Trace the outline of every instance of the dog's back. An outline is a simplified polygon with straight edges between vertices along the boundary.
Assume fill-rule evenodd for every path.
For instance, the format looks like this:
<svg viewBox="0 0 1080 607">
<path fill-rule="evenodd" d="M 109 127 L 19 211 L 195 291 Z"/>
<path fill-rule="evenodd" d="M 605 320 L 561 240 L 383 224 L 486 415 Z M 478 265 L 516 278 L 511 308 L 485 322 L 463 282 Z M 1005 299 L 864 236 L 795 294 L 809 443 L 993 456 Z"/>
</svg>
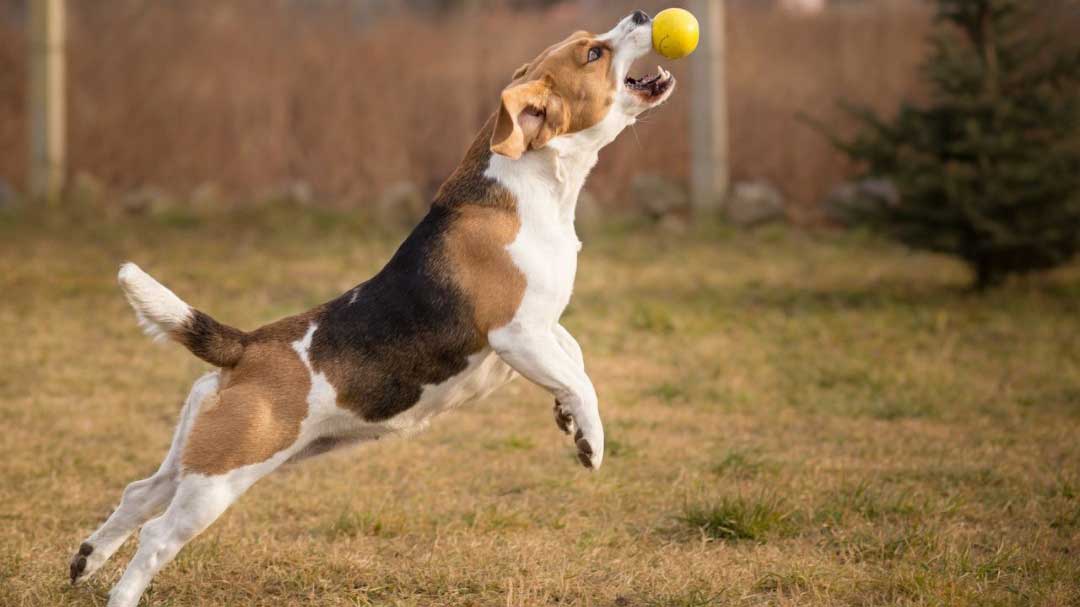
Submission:
<svg viewBox="0 0 1080 607">
<path fill-rule="evenodd" d="M 153 334 L 168 335 L 211 364 L 222 367 L 220 392 L 198 414 L 182 455 L 184 468 L 204 474 L 221 474 L 240 467 L 263 462 L 297 442 L 303 421 L 310 418 L 314 404 L 356 416 L 355 422 L 332 423 L 338 433 L 376 432 L 363 424 L 388 421 L 419 403 L 426 387 L 439 386 L 470 370 L 470 360 L 489 349 L 487 333 L 511 320 L 524 292 L 524 278 L 505 250 L 519 228 L 514 201 L 503 188 L 482 174 L 490 157 L 491 120 L 481 132 L 460 167 L 439 192 L 429 212 L 378 274 L 328 303 L 246 333 L 220 323 L 189 305 L 130 263 L 122 267 L 120 282 L 143 325 Z M 321 395 L 311 392 L 314 378 L 325 382 Z M 456 402 L 432 403 L 435 412 Z M 391 425 L 395 431 L 407 430 L 404 423 Z M 509 372 L 491 378 L 509 379 Z"/>
</svg>

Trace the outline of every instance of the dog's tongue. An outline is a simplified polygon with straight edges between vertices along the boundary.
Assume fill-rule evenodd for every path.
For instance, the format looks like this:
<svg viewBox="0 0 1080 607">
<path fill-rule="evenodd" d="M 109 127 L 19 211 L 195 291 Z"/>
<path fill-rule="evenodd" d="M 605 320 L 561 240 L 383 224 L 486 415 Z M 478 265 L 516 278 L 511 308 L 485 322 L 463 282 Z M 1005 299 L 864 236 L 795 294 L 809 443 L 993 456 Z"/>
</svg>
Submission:
<svg viewBox="0 0 1080 607">
<path fill-rule="evenodd" d="M 642 90 L 651 90 L 655 89 L 656 85 L 660 84 L 670 78 L 670 73 L 665 70 L 662 66 L 658 66 L 657 73 L 645 76 L 638 79 L 627 77 L 626 81 L 627 85 L 635 89 Z"/>
</svg>

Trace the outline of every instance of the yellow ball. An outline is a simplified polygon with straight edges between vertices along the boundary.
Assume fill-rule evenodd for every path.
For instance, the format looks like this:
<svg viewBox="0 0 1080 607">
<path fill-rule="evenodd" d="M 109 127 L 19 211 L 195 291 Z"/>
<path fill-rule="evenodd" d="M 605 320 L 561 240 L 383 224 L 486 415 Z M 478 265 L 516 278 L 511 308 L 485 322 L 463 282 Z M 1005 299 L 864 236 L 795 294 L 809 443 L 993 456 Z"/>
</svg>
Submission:
<svg viewBox="0 0 1080 607">
<path fill-rule="evenodd" d="M 670 8 L 662 11 L 654 17 L 652 32 L 653 48 L 660 54 L 669 59 L 677 59 L 690 55 L 697 47 L 699 40 L 699 25 L 697 19 L 689 11 L 679 8 Z"/>
</svg>

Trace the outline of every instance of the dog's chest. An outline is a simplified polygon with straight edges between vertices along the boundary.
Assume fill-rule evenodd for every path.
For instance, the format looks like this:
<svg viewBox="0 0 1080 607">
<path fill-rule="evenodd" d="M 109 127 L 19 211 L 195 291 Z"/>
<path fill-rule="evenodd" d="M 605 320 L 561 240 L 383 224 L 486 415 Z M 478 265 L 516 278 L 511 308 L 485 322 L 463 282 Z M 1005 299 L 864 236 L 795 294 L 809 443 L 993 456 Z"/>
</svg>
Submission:
<svg viewBox="0 0 1080 607">
<path fill-rule="evenodd" d="M 570 301 L 576 274 L 578 253 L 581 247 L 571 219 L 561 217 L 553 206 L 547 207 L 542 206 L 546 201 L 539 204 L 531 204 L 520 209 L 521 225 L 518 235 L 508 247 L 512 260 L 526 278 L 526 289 L 520 308 L 515 316 L 519 320 L 524 316 L 549 322 L 556 322 Z"/>
<path fill-rule="evenodd" d="M 569 302 L 577 269 L 577 258 L 581 245 L 574 228 L 575 207 L 582 185 L 596 159 L 595 153 L 562 156 L 552 150 L 542 149 L 525 155 L 517 162 L 495 155 L 485 175 L 496 181 L 514 196 L 520 225 L 518 233 L 507 249 L 517 267 L 526 278 L 526 291 L 514 318 L 519 321 L 537 321 L 547 325 L 556 322 Z"/>
</svg>

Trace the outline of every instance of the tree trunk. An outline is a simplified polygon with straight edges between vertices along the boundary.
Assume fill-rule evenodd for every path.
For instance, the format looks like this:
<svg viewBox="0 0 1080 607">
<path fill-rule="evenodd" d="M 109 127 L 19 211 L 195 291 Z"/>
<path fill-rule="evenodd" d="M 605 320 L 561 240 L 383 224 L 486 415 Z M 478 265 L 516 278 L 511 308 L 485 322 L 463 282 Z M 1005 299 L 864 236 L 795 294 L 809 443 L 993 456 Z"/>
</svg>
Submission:
<svg viewBox="0 0 1080 607">
<path fill-rule="evenodd" d="M 990 289 L 1001 285 L 1005 277 L 989 260 L 975 260 L 975 282 L 973 286 L 975 291 L 980 292 L 984 292 Z"/>
</svg>

